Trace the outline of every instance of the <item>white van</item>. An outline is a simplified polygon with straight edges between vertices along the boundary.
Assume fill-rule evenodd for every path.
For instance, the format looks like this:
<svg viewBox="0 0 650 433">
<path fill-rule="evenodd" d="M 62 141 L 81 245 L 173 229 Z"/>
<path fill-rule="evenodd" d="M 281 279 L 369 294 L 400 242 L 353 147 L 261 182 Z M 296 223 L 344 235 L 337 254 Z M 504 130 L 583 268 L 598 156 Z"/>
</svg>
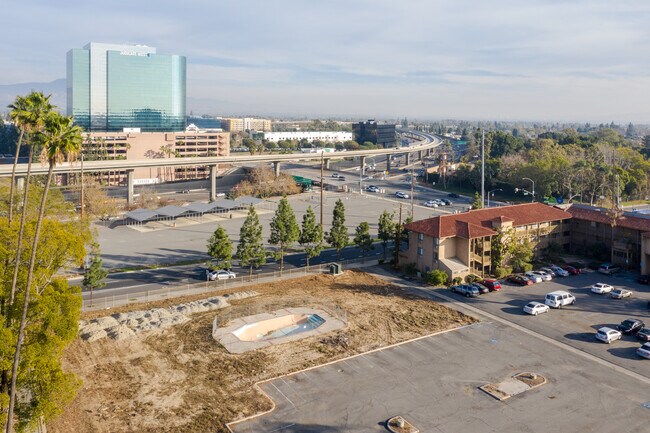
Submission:
<svg viewBox="0 0 650 433">
<path fill-rule="evenodd" d="M 566 305 L 571 305 L 575 303 L 575 297 L 571 294 L 565 291 L 556 291 L 547 294 L 545 298 L 545 304 L 553 308 L 560 308 Z"/>
</svg>

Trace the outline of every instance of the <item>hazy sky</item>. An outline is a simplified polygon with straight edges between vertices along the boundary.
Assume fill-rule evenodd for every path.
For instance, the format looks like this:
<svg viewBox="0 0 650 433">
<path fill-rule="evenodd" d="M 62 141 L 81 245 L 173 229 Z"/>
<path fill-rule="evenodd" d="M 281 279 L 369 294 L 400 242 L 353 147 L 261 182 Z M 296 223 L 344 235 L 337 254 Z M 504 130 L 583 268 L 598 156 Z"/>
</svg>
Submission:
<svg viewBox="0 0 650 433">
<path fill-rule="evenodd" d="M 471 119 L 650 122 L 650 1 L 644 0 L 400 0 L 173 0 L 102 0 L 4 0 L 2 8 L 2 44 L 0 50 L 0 84 L 50 81 L 65 77 L 65 53 L 71 48 L 80 48 L 88 42 L 140 43 L 156 47 L 159 53 L 186 55 L 188 67 L 188 108 L 213 114 L 272 114 Z"/>
</svg>

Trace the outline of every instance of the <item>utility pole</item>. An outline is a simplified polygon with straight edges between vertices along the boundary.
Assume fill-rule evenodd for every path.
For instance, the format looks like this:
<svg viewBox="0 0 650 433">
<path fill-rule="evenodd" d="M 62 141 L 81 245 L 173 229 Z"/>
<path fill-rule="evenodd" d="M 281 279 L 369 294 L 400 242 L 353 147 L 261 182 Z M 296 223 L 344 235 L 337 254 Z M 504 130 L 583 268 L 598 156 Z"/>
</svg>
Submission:
<svg viewBox="0 0 650 433">
<path fill-rule="evenodd" d="M 398 223 L 396 233 L 396 237 L 394 243 L 394 263 L 395 269 L 399 269 L 399 254 L 401 241 L 402 223 L 402 203 L 400 203 Z"/>
<path fill-rule="evenodd" d="M 83 226 L 85 214 L 85 199 L 84 178 L 84 173 L 83 166 L 84 158 L 83 151 L 82 151 L 80 156 L 81 160 L 81 223 Z"/>
<path fill-rule="evenodd" d="M 324 165 L 324 152 L 321 148 L 321 160 L 320 181 L 320 223 L 322 229 L 323 227 L 323 201 L 324 179 L 323 175 Z"/>
<path fill-rule="evenodd" d="M 481 207 L 484 208 L 485 206 L 485 148 L 484 137 L 485 139 L 484 128 L 482 131 L 482 146 L 481 144 L 482 151 L 481 153 L 482 157 L 481 180 Z"/>
<path fill-rule="evenodd" d="M 411 172 L 411 218 L 415 219 L 414 218 L 414 178 L 415 180 L 413 169 L 412 167 Z"/>
</svg>

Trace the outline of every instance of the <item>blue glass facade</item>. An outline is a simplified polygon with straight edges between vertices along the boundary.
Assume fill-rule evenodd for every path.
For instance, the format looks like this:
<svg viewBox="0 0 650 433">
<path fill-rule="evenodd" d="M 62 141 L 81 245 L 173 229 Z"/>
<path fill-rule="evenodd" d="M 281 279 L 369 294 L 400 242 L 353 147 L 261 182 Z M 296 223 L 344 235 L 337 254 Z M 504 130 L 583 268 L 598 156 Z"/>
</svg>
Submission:
<svg viewBox="0 0 650 433">
<path fill-rule="evenodd" d="M 164 132 L 183 131 L 185 127 L 186 111 L 186 57 L 174 55 L 157 55 L 154 48 L 141 46 L 126 46 L 91 43 L 82 50 L 73 49 L 68 54 L 68 113 L 75 116 L 75 122 L 88 131 L 121 131 L 127 128 L 138 128 L 144 132 Z"/>
</svg>

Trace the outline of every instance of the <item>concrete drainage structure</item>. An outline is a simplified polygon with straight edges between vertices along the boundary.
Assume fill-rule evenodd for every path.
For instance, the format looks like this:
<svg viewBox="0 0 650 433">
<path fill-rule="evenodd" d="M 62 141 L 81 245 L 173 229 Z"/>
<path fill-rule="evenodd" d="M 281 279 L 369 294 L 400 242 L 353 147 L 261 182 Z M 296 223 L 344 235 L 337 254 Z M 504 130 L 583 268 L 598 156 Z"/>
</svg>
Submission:
<svg viewBox="0 0 650 433">
<path fill-rule="evenodd" d="M 501 401 L 505 400 L 511 397 L 546 384 L 548 380 L 543 376 L 535 373 L 527 372 L 522 372 L 504 380 L 498 383 L 489 383 L 478 388 L 494 398 Z"/>
<path fill-rule="evenodd" d="M 231 321 L 224 327 L 219 327 L 219 317 L 214 319 L 212 337 L 225 347 L 230 353 L 241 353 L 276 344 L 280 344 L 316 335 L 321 335 L 345 327 L 345 323 L 322 310 L 307 308 L 286 308 L 268 313 L 264 313 L 235 319 Z"/>
</svg>

